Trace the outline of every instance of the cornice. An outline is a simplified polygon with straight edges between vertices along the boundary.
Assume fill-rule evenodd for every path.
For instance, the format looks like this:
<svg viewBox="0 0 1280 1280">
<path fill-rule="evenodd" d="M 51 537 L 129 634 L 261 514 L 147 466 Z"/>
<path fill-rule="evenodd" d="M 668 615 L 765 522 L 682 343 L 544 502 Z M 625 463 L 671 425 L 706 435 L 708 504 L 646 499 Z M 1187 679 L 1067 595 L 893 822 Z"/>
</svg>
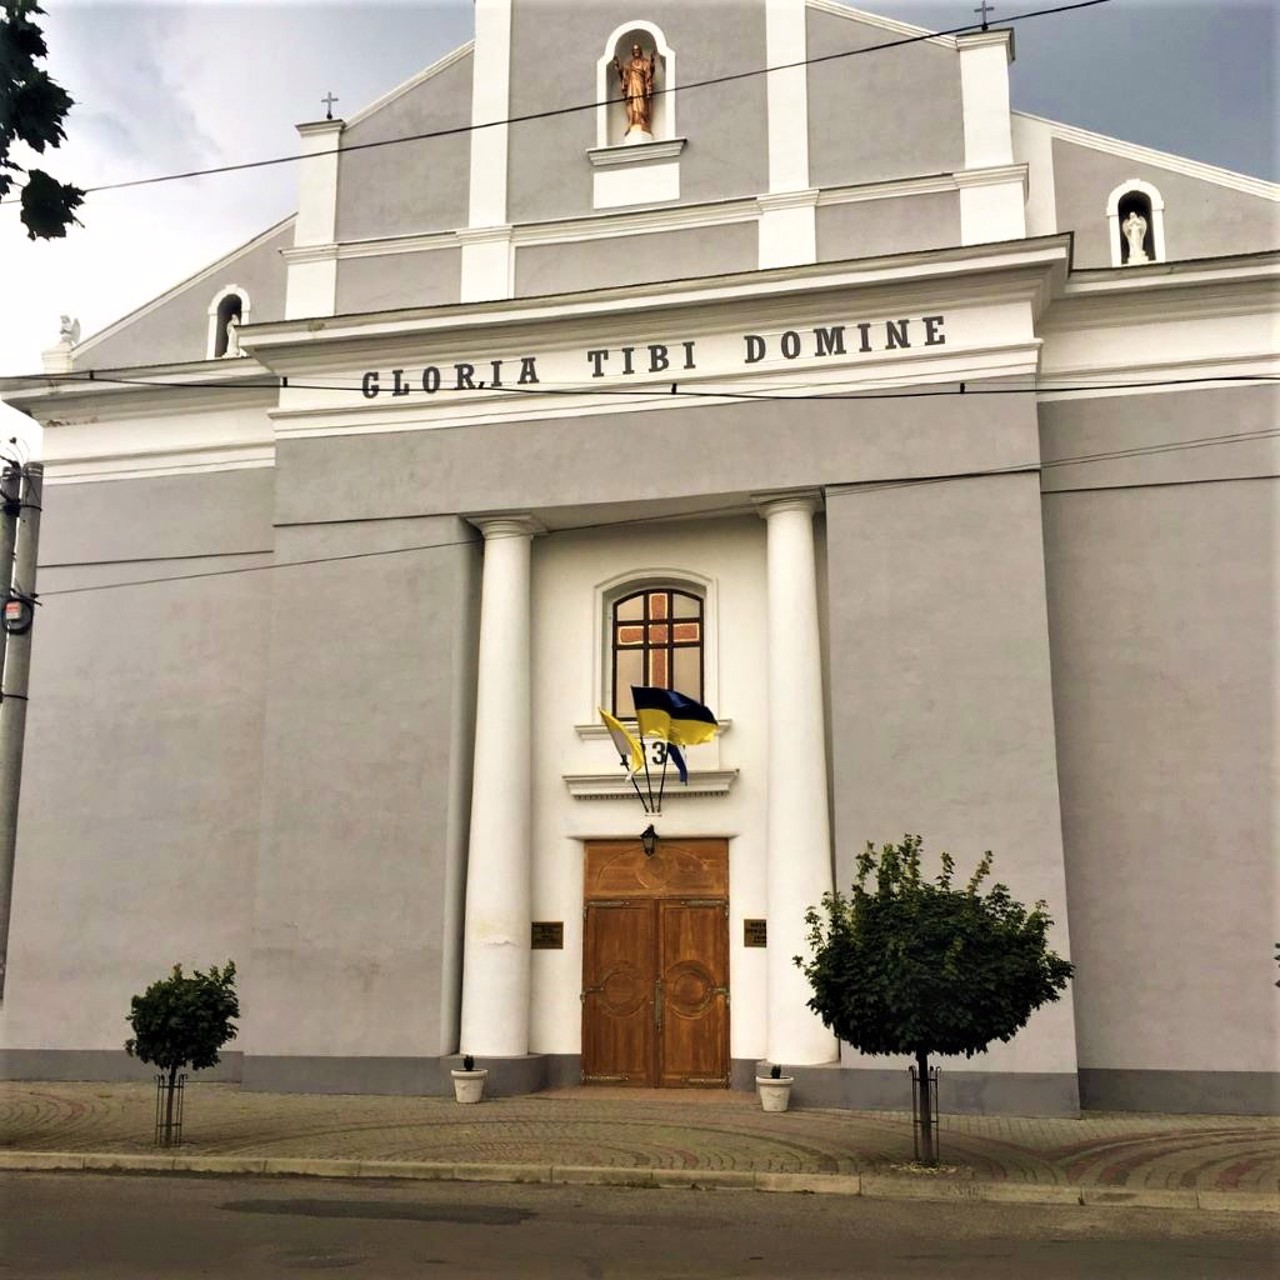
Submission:
<svg viewBox="0 0 1280 1280">
<path fill-rule="evenodd" d="M 571 797 L 580 800 L 600 800 L 621 799 L 635 802 L 635 790 L 628 777 L 616 772 L 609 774 L 567 774 L 562 776 Z M 729 770 L 705 771 L 690 770 L 688 784 L 681 784 L 673 779 L 672 785 L 665 790 L 664 800 L 689 798 L 697 796 L 726 796 L 739 778 L 739 769 Z"/>
<path fill-rule="evenodd" d="M 284 361 L 306 360 L 305 351 L 327 348 L 335 361 L 356 354 L 374 342 L 384 347 L 399 340 L 416 353 L 438 336 L 456 346 L 460 332 L 471 329 L 479 341 L 494 341 L 481 335 L 500 332 L 514 340 L 554 322 L 569 326 L 579 322 L 587 331 L 614 318 L 641 318 L 645 333 L 666 322 L 660 315 L 738 306 L 761 311 L 781 299 L 812 299 L 818 292 L 865 291 L 870 306 L 879 295 L 892 295 L 896 305 L 908 306 L 916 298 L 968 297 L 972 290 L 1010 298 L 1010 285 L 1039 300 L 1046 276 L 1065 277 L 1069 237 L 1054 237 L 942 249 L 837 263 L 820 263 L 727 275 L 543 296 L 261 324 L 246 330 L 246 342 L 258 358 L 275 369 Z"/>
<path fill-rule="evenodd" d="M 63 375 L 34 375 L 0 381 L 0 397 L 48 427 L 89 415 L 96 420 L 145 417 L 182 412 L 250 408 L 269 408 L 279 400 L 280 378 L 257 363 L 247 359 L 235 362 L 234 374 L 228 372 L 229 361 L 217 360 L 174 365 L 88 371 Z"/>
<path fill-rule="evenodd" d="M 642 166 L 650 163 L 675 159 L 682 153 L 687 141 L 684 136 L 645 143 L 589 148 L 586 153 L 589 162 L 593 167 Z"/>
</svg>

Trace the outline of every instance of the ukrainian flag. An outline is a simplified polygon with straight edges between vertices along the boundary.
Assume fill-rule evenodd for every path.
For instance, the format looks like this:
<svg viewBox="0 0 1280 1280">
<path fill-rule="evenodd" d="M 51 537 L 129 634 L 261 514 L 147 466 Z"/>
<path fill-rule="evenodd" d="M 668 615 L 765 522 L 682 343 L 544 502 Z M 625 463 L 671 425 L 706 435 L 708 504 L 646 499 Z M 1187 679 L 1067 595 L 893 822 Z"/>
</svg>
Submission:
<svg viewBox="0 0 1280 1280">
<path fill-rule="evenodd" d="M 698 745 L 712 740 L 718 729 L 718 722 L 707 707 L 676 691 L 661 688 L 632 686 L 632 690 L 638 725 L 642 737 L 650 737 L 682 746 Z"/>
</svg>

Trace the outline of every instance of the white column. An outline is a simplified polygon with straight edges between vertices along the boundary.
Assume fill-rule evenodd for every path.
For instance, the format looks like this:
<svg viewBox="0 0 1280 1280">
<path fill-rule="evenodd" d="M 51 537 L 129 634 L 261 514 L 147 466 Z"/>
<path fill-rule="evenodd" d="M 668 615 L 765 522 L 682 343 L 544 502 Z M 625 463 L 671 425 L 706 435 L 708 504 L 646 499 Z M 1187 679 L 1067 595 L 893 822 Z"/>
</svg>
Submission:
<svg viewBox="0 0 1280 1280">
<path fill-rule="evenodd" d="M 299 164 L 299 206 L 295 223 L 294 250 L 287 254 L 286 319 L 335 314 L 337 262 L 335 248 L 339 149 L 344 120 L 338 119 L 298 125 L 302 158 Z"/>
<path fill-rule="evenodd" d="M 806 952 L 804 912 L 833 887 L 813 522 L 819 499 L 817 494 L 797 494 L 764 501 L 759 507 L 767 522 L 768 615 L 767 636 L 768 721 L 767 852 L 768 949 L 767 956 L 767 1055 L 769 1060 L 794 1065 L 833 1062 L 839 1053 L 836 1038 L 806 1006 L 812 989 L 792 958 Z"/>
<path fill-rule="evenodd" d="M 769 194 L 760 198 L 758 266 L 763 269 L 816 262 L 816 190 L 809 190 L 807 67 L 802 65 L 807 55 L 806 0 L 765 0 L 767 66 L 788 68 L 769 72 L 766 78 L 769 182 Z"/>
<path fill-rule="evenodd" d="M 510 116 L 511 36 L 512 0 L 476 0 L 473 69 L 472 129 L 470 140 L 469 228 L 483 234 L 461 237 L 461 301 L 466 302 L 499 299 L 511 296 L 510 282 L 511 232 L 508 223 L 508 158 L 509 126 L 504 123 Z"/>
<path fill-rule="evenodd" d="M 1013 36 L 1011 30 L 991 30 L 958 36 L 966 174 L 957 175 L 960 187 L 961 239 L 967 245 L 1025 237 L 1025 168 L 1014 165 L 1008 67 L 1013 58 Z"/>
<path fill-rule="evenodd" d="M 526 1055 L 530 1012 L 531 837 L 530 551 L 535 524 L 527 518 L 516 516 L 477 521 L 485 540 L 482 589 L 472 803 L 465 897 L 461 1051 L 488 1058 Z"/>
</svg>

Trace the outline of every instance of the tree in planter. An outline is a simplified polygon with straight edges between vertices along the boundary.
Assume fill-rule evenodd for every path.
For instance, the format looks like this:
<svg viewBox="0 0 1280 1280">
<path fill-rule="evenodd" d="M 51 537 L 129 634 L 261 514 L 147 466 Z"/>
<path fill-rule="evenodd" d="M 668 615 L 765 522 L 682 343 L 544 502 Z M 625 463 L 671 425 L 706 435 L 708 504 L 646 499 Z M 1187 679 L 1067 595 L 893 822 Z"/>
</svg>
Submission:
<svg viewBox="0 0 1280 1280">
<path fill-rule="evenodd" d="M 823 896 L 821 912 L 812 907 L 806 915 L 811 958 L 795 957 L 815 993 L 808 1004 L 840 1039 L 868 1055 L 907 1054 L 915 1059 L 925 1162 L 935 1164 L 927 1061 L 931 1054 L 974 1056 L 995 1040 L 1008 1041 L 1040 1006 L 1060 998 L 1074 967 L 1047 948 L 1046 937 L 1052 922 L 1042 901 L 1029 910 L 1013 898 L 1000 882 L 981 892 L 993 864 L 989 850 L 964 888 L 953 886 L 954 860 L 945 851 L 941 856 L 942 870 L 932 882 L 921 875 L 922 837 L 907 834 L 899 845 L 887 844 L 877 853 L 871 842 L 857 859 L 857 878 L 848 897 L 837 891 Z"/>
<path fill-rule="evenodd" d="M 170 977 L 152 983 L 143 994 L 133 996 L 127 1020 L 135 1033 L 125 1044 L 126 1053 L 167 1073 L 165 1134 L 172 1134 L 175 1084 L 180 1070 L 186 1067 L 196 1070 L 217 1065 L 220 1048 L 237 1033 L 233 1020 L 240 1012 L 234 985 L 235 965 L 230 959 L 222 969 L 212 965 L 207 973 L 184 974 L 181 965 L 175 965 Z"/>
</svg>

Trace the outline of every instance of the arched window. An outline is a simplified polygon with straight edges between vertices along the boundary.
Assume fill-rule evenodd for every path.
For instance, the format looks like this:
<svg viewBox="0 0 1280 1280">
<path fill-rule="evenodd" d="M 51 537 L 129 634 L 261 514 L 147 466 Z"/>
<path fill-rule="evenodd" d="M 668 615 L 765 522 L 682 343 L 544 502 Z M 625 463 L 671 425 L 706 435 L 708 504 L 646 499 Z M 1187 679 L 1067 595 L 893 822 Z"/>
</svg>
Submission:
<svg viewBox="0 0 1280 1280">
<path fill-rule="evenodd" d="M 208 313 L 209 320 L 206 359 L 215 359 L 242 354 L 238 346 L 238 329 L 247 323 L 250 307 L 249 294 L 239 285 L 230 285 L 221 290 L 209 304 Z"/>
<path fill-rule="evenodd" d="M 1131 179 L 1114 189 L 1108 198 L 1107 211 L 1112 265 L 1118 267 L 1165 261 L 1165 243 L 1163 219 L 1164 202 L 1157 188 L 1140 179 Z"/>
<path fill-rule="evenodd" d="M 676 690 L 703 702 L 705 621 L 703 598 L 684 588 L 653 584 L 615 599 L 610 612 L 610 636 L 612 711 L 619 719 L 634 718 L 631 685 L 645 685 Z"/>
</svg>

